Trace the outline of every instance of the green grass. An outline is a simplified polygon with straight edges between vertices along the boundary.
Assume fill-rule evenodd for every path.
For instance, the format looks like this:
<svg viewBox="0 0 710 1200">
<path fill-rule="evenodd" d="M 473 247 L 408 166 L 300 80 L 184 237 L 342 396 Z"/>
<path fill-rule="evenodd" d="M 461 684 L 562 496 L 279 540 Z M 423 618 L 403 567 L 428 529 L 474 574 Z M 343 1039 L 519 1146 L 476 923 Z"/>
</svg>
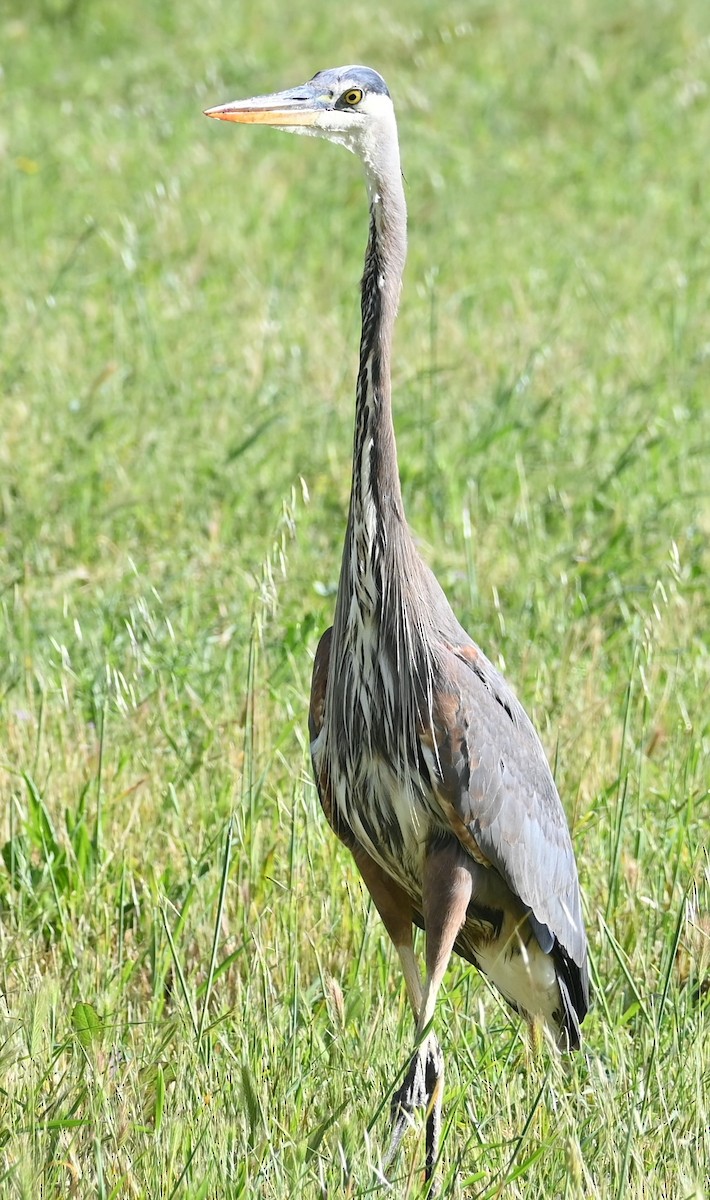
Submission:
<svg viewBox="0 0 710 1200">
<path fill-rule="evenodd" d="M 359 1197 L 382 1194 L 373 1169 L 385 1144 L 388 1096 L 412 1046 L 412 1030 L 394 958 L 348 857 L 326 830 L 310 777 L 305 728 L 312 652 L 331 616 L 347 502 L 365 195 L 357 163 L 331 146 L 205 122 L 204 106 L 294 82 L 341 61 L 368 61 L 385 72 L 398 106 L 410 211 L 410 253 L 395 355 L 395 397 L 403 486 L 410 519 L 462 622 L 505 670 L 540 727 L 572 825 L 585 895 L 596 991 L 583 1053 L 567 1064 L 529 1054 L 523 1032 L 473 969 L 452 965 L 436 1017 L 448 1063 L 442 1177 L 446 1197 L 669 1199 L 710 1196 L 709 872 L 710 378 L 710 12 L 705 2 L 412 3 L 294 6 L 40 0 L 0 13 L 0 707 L 0 990 L 0 1192 L 6 1197 Z M 422 1142 L 411 1135 L 397 1164 L 395 1196 L 419 1196 Z"/>
</svg>

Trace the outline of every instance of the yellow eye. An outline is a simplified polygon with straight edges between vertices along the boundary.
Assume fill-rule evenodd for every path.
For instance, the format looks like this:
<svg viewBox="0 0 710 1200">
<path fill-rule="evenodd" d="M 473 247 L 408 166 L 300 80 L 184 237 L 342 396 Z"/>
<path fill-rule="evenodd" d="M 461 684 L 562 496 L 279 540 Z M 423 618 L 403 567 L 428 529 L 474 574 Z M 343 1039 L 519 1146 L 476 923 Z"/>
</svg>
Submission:
<svg viewBox="0 0 710 1200">
<path fill-rule="evenodd" d="M 342 98 L 345 104 L 349 106 L 354 106 L 360 103 L 363 97 L 363 93 L 361 89 L 357 88 L 353 88 L 344 93 Z"/>
</svg>

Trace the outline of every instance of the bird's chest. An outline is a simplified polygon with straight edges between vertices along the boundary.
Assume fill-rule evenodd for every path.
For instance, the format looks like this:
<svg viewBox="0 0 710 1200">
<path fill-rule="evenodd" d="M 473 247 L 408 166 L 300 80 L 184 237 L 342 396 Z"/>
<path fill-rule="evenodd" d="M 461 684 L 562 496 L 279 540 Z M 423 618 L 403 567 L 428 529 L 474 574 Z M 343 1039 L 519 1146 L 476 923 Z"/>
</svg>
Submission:
<svg viewBox="0 0 710 1200">
<path fill-rule="evenodd" d="M 350 787 L 345 779 L 340 781 L 338 800 L 339 808 L 358 840 L 389 874 L 398 879 L 415 898 L 420 896 L 424 852 L 430 829 L 430 813 L 423 781 L 413 775 L 404 778 L 381 759 L 377 759 L 365 769 Z"/>
<path fill-rule="evenodd" d="M 430 832 L 433 815 L 433 800 L 428 773 L 419 749 L 419 715 L 410 680 L 402 671 L 398 673 L 375 631 L 364 625 L 359 635 L 351 641 L 331 667 L 323 728 L 312 749 L 316 773 L 326 779 L 336 827 L 345 828 L 390 875 L 399 881 L 416 901 L 421 895 L 421 871 L 424 848 Z"/>
</svg>

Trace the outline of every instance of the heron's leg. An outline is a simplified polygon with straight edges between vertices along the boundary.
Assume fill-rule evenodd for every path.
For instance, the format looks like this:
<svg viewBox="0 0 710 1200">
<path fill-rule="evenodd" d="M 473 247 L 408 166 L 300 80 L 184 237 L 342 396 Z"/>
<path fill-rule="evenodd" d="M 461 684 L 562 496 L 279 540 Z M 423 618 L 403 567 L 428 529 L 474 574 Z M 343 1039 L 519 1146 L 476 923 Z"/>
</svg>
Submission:
<svg viewBox="0 0 710 1200">
<path fill-rule="evenodd" d="M 413 908 L 411 900 L 401 887 L 386 874 L 382 869 L 360 846 L 353 850 L 354 858 L 369 892 L 398 954 L 410 1003 L 416 1020 L 418 1020 L 422 1002 L 423 989 L 420 971 L 414 954 L 412 933 L 413 917 Z"/>
<path fill-rule="evenodd" d="M 414 953 L 412 933 L 413 919 L 413 907 L 409 897 L 360 846 L 350 847 L 360 872 L 398 954 L 402 968 L 408 996 L 415 1020 L 419 1021 L 422 1006 L 423 988 L 419 967 Z M 426 1105 L 424 1074 L 420 1083 L 413 1081 L 409 1092 L 416 1088 L 419 1099 L 410 1101 L 408 1111 L 403 1112 L 397 1101 L 398 1092 L 392 1101 L 392 1114 L 393 1130 L 390 1146 L 384 1161 L 385 1169 L 394 1157 L 406 1129 L 411 1122 L 410 1114 L 415 1107 Z"/>
<path fill-rule="evenodd" d="M 400 961 L 408 996 L 415 1020 L 418 1021 L 423 999 L 423 985 L 418 962 L 415 955 L 411 938 L 411 925 L 410 927 L 410 941 L 406 944 L 395 944 Z"/>
<path fill-rule="evenodd" d="M 402 1085 L 393 1098 L 393 1136 L 387 1162 L 393 1157 L 416 1108 L 425 1108 L 427 1112 L 425 1178 L 431 1179 L 438 1154 L 444 1071 L 443 1056 L 433 1031 L 425 1036 L 425 1032 L 433 1017 L 439 989 L 457 936 L 464 922 L 473 887 L 471 872 L 467 867 L 460 847 L 454 840 L 429 847 L 425 858 L 423 878 L 423 915 L 426 933 L 426 976 L 417 1025 L 417 1036 L 421 1040 L 413 1057 Z"/>
<path fill-rule="evenodd" d="M 455 941 L 464 923 L 473 888 L 473 880 L 466 854 L 453 838 L 429 848 L 424 862 L 423 883 L 423 916 L 426 935 L 426 976 L 417 1030 L 420 1035 L 432 1019 L 440 986 L 451 956 Z"/>
</svg>

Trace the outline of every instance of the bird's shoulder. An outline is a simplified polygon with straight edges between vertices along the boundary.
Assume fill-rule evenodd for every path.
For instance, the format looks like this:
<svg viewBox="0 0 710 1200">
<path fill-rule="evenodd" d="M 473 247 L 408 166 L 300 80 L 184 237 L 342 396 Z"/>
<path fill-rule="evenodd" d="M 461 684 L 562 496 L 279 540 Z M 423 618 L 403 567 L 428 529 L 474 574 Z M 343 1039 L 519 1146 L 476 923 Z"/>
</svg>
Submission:
<svg viewBox="0 0 710 1200">
<path fill-rule="evenodd" d="M 313 667 L 308 720 L 310 740 L 314 742 L 322 729 L 324 720 L 327 684 L 333 628 L 329 627 L 320 638 L 316 652 Z"/>
<path fill-rule="evenodd" d="M 316 747 L 324 724 L 327 687 L 333 630 L 331 626 L 322 634 L 316 651 L 313 668 L 308 720 L 312 763 L 315 782 L 322 809 L 330 827 L 339 839 L 355 853 L 357 847 L 351 831 L 338 819 L 333 801 L 331 784 L 323 757 Z"/>
</svg>

